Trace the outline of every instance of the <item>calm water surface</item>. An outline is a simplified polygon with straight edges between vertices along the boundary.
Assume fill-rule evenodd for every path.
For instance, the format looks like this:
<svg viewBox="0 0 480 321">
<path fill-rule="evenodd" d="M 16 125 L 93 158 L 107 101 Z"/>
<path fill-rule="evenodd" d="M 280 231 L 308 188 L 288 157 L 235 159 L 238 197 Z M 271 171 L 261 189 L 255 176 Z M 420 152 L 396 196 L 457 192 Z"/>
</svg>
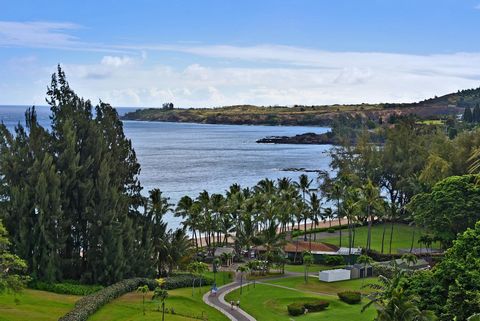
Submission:
<svg viewBox="0 0 480 321">
<path fill-rule="evenodd" d="M 125 134 L 131 139 L 141 167 L 140 179 L 146 195 L 148 190 L 158 187 L 175 203 L 183 195 L 194 197 L 203 190 L 213 193 L 223 193 L 232 183 L 240 183 L 243 187 L 252 186 L 262 178 L 274 179 L 287 176 L 295 179 L 302 173 L 281 171 L 286 168 L 328 169 L 330 159 L 326 152 L 331 146 L 313 145 L 290 145 L 256 144 L 257 139 L 272 135 L 293 135 L 309 132 L 323 133 L 328 128 L 316 127 L 303 127 L 220 125 L 128 121 L 124 121 Z M 23 123 L 26 106 L 0 106 L 0 120 L 12 129 L 19 121 Z M 49 126 L 49 107 L 37 107 L 39 121 L 45 128 Z M 167 220 L 173 227 L 179 224 L 179 219 L 168 215 Z M 135 109 L 132 108 L 118 108 L 119 115 Z"/>
</svg>

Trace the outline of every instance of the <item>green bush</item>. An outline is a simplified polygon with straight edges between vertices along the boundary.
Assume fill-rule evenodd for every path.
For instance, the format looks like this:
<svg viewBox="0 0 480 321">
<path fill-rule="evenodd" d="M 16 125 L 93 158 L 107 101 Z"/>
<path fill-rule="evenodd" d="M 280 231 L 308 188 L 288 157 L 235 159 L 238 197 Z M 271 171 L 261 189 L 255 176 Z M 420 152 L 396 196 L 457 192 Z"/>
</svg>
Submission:
<svg viewBox="0 0 480 321">
<path fill-rule="evenodd" d="M 100 308 L 114 299 L 127 293 L 134 291 L 141 285 L 147 285 L 151 291 L 158 285 L 154 279 L 140 278 L 133 278 L 120 281 L 97 292 L 86 296 L 77 301 L 73 310 L 72 310 L 58 320 L 61 321 L 85 321 Z M 164 287 L 168 290 L 178 288 L 191 286 L 194 278 L 196 279 L 195 284 L 199 284 L 200 277 L 189 274 L 178 274 L 167 278 Z M 202 277 L 202 284 L 208 285 L 213 283 L 213 279 Z"/>
<path fill-rule="evenodd" d="M 341 265 L 345 264 L 345 261 L 343 257 L 339 255 L 328 255 L 324 257 L 324 264 L 332 266 Z"/>
<path fill-rule="evenodd" d="M 345 292 L 341 292 L 337 293 L 338 296 L 340 300 L 346 303 L 351 304 L 356 304 L 361 302 L 362 296 L 361 298 L 361 293 L 356 291 L 343 291 Z"/>
<path fill-rule="evenodd" d="M 328 228 L 327 231 L 327 233 L 335 233 L 336 230 L 333 228 Z"/>
<path fill-rule="evenodd" d="M 329 306 L 329 302 L 322 301 L 318 300 L 320 301 L 316 301 L 308 302 L 304 304 L 304 308 L 308 310 L 308 312 L 316 312 L 321 311 L 325 309 Z"/>
<path fill-rule="evenodd" d="M 289 315 L 294 316 L 298 316 L 304 314 L 305 310 L 305 308 L 303 304 L 301 303 L 292 303 L 287 306 L 287 308 Z"/>
<path fill-rule="evenodd" d="M 32 281 L 28 286 L 33 289 L 51 292 L 60 294 L 73 295 L 84 296 L 92 294 L 101 290 L 104 287 L 100 285 L 86 285 L 68 281 L 60 283 L 50 283 L 39 281 Z"/>
</svg>

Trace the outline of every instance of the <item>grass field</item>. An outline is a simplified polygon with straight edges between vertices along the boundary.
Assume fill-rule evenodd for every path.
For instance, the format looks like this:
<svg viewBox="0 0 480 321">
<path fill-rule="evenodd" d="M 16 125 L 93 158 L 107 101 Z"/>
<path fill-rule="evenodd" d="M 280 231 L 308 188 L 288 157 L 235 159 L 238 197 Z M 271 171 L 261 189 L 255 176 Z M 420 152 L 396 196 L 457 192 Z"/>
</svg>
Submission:
<svg viewBox="0 0 480 321">
<path fill-rule="evenodd" d="M 10 294 L 0 294 L 0 321 L 51 321 L 58 320 L 58 318 L 73 308 L 75 301 L 79 299 L 79 296 L 61 295 L 48 292 L 26 289 L 21 294 L 17 294 L 17 304 L 15 301 L 15 297 Z"/>
<path fill-rule="evenodd" d="M 309 268 L 308 274 L 312 274 L 317 273 L 324 270 L 328 270 L 340 268 L 342 268 L 345 266 L 331 266 L 319 264 L 312 264 Z M 304 273 L 305 266 L 301 265 L 294 265 L 288 264 L 286 265 L 285 266 L 285 271 L 290 272 Z"/>
<path fill-rule="evenodd" d="M 314 292 L 330 294 L 336 296 L 338 292 L 346 291 L 348 290 L 364 292 L 364 293 L 369 291 L 367 287 L 362 289 L 363 284 L 376 283 L 377 278 L 356 279 L 344 281 L 332 282 L 331 283 L 318 281 L 318 278 L 310 277 L 308 283 L 305 283 L 302 275 L 297 277 L 292 277 L 268 281 L 264 281 L 267 283 L 289 287 L 304 291 L 310 291 Z"/>
<path fill-rule="evenodd" d="M 176 314 L 166 314 L 165 319 L 169 321 L 185 321 L 196 320 L 202 316 L 207 317 L 209 321 L 228 321 L 228 318 L 215 309 L 205 304 L 202 299 L 204 293 L 209 291 L 211 287 L 207 286 L 201 288 L 201 292 L 197 287 L 192 298 L 192 288 L 183 288 L 168 291 L 169 295 L 165 305 L 168 310 L 173 308 Z M 114 321 L 112 320 L 126 321 L 161 320 L 161 312 L 157 312 L 157 302 L 151 301 L 152 292 L 147 293 L 145 302 L 146 312 L 146 316 L 142 315 L 142 293 L 132 292 L 121 297 L 113 301 L 102 308 L 88 319 L 92 321 Z M 223 276 L 230 276 L 225 272 L 219 272 L 217 275 L 217 285 L 230 282 L 231 278 Z"/>
<path fill-rule="evenodd" d="M 409 226 L 405 224 L 395 224 L 394 228 L 392 246 L 392 253 L 397 253 L 398 249 L 403 248 L 410 249 L 414 230 L 415 229 L 414 248 L 418 248 L 422 246 L 418 243 L 418 239 L 422 233 L 421 229 Z M 374 225 L 372 228 L 372 249 L 381 252 L 382 243 L 383 225 Z M 366 245 L 368 228 L 364 226 L 356 228 L 355 247 L 365 247 Z M 339 236 L 336 235 L 331 237 L 323 237 L 317 238 L 317 241 L 329 243 L 339 246 Z M 384 253 L 389 253 L 390 229 L 391 227 L 388 223 L 385 235 L 384 249 Z M 342 246 L 347 246 L 348 242 L 348 229 L 342 229 Z M 431 246 L 434 247 L 439 247 L 438 243 Z"/>
<path fill-rule="evenodd" d="M 241 297 L 239 290 L 234 291 L 226 296 L 226 300 L 240 300 L 241 307 L 259 321 L 288 321 L 293 319 L 287 312 L 287 305 L 291 303 L 315 299 L 327 301 L 331 304 L 326 310 L 295 317 L 294 320 L 309 321 L 318 320 L 341 321 L 350 320 L 363 321 L 372 320 L 375 314 L 374 309 L 369 309 L 361 314 L 362 304 L 353 305 L 349 305 L 339 300 L 337 296 L 317 295 L 311 294 L 288 289 L 280 288 L 262 284 L 257 284 L 254 289 L 251 285 L 248 291 L 245 288 Z"/>
</svg>

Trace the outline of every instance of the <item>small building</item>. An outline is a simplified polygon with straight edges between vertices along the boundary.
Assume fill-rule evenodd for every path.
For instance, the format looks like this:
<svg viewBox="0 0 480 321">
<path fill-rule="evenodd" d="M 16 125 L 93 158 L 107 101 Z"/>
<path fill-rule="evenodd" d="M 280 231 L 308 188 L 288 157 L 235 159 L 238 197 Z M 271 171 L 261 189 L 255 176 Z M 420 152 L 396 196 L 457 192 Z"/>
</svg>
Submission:
<svg viewBox="0 0 480 321">
<path fill-rule="evenodd" d="M 332 270 L 326 270 L 319 272 L 319 279 L 320 281 L 329 282 L 348 280 L 351 278 L 351 271 L 346 269 L 336 269 Z"/>
<path fill-rule="evenodd" d="M 226 266 L 230 266 L 233 262 L 234 250 L 234 248 L 228 247 L 218 247 L 215 249 L 214 256 L 214 257 L 222 259 L 226 257 L 227 257 L 226 262 L 224 262 Z"/>
<path fill-rule="evenodd" d="M 351 279 L 355 279 L 360 278 L 369 277 L 373 276 L 373 268 L 371 265 L 367 264 L 366 266 L 362 264 L 355 264 L 344 268 L 351 271 Z"/>
</svg>

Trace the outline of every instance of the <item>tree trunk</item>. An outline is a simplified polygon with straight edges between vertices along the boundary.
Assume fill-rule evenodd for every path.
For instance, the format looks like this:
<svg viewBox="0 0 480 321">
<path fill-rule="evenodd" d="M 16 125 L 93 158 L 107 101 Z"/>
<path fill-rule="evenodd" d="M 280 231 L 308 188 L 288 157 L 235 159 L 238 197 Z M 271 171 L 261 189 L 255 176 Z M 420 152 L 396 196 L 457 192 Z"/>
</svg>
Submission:
<svg viewBox="0 0 480 321">
<path fill-rule="evenodd" d="M 394 222 L 392 218 L 391 227 L 390 235 L 389 246 L 389 254 L 392 254 L 392 246 L 393 236 L 394 226 Z"/>
<path fill-rule="evenodd" d="M 383 255 L 384 251 L 384 244 L 386 229 L 386 223 L 383 219 L 383 226 L 382 239 L 381 252 Z"/>
</svg>

